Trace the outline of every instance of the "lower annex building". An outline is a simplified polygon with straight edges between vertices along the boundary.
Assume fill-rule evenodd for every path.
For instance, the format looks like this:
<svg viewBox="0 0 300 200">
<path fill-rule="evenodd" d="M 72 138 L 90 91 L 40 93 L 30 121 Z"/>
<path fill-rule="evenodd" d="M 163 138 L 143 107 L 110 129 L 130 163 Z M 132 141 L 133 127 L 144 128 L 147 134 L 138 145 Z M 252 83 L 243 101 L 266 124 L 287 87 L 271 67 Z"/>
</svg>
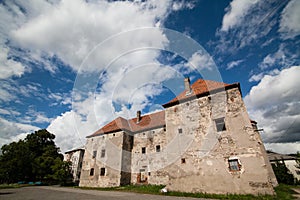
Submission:
<svg viewBox="0 0 300 200">
<path fill-rule="evenodd" d="M 81 173 L 79 186 L 96 187 L 111 187 L 130 184 L 151 184 L 166 185 L 167 190 L 187 192 L 201 192 L 223 194 L 231 193 L 242 194 L 274 194 L 273 187 L 278 185 L 255 122 L 250 120 L 245 106 L 243 102 L 239 83 L 230 84 L 200 79 L 191 84 L 188 77 L 184 80 L 185 90 L 175 98 L 163 105 L 165 110 L 145 115 L 138 111 L 136 117 L 129 120 L 119 117 L 107 124 L 87 138 Z"/>
</svg>

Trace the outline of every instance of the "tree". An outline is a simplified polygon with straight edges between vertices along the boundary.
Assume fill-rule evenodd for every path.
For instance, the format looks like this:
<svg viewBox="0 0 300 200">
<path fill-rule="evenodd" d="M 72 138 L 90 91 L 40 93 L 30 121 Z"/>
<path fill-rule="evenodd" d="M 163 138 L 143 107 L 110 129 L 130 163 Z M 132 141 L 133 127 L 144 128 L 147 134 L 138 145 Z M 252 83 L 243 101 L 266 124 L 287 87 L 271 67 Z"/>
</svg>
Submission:
<svg viewBox="0 0 300 200">
<path fill-rule="evenodd" d="M 276 163 L 272 165 L 273 170 L 277 179 L 278 183 L 282 183 L 290 185 L 294 185 L 295 183 L 295 179 L 293 175 L 286 166 L 283 159 L 280 163 L 280 161 L 276 160 Z"/>
<path fill-rule="evenodd" d="M 13 183 L 11 182 L 24 181 L 28 182 L 31 181 L 40 181 L 48 183 L 62 181 L 62 179 L 55 174 L 62 173 L 58 172 L 62 168 L 66 174 L 70 172 L 66 168 L 65 163 L 63 160 L 63 155 L 58 151 L 60 151 L 58 147 L 56 147 L 54 140 L 56 136 L 43 129 L 28 135 L 25 139 L 5 145 L 1 148 L 2 154 L 0 157 L 0 182 Z M 63 176 L 66 177 L 67 175 Z"/>
</svg>

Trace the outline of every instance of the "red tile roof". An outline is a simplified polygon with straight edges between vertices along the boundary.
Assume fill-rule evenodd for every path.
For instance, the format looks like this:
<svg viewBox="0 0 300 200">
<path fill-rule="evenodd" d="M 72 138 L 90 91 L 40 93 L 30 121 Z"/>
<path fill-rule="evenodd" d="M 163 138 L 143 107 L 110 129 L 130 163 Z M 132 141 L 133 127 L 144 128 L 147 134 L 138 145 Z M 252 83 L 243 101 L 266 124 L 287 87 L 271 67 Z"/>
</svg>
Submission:
<svg viewBox="0 0 300 200">
<path fill-rule="evenodd" d="M 165 124 L 165 111 L 161 111 L 143 116 L 142 115 L 140 120 L 137 124 L 137 118 L 134 118 L 127 120 L 121 117 L 119 117 L 107 124 L 97 131 L 91 135 L 86 137 L 93 137 L 99 135 L 111 133 L 119 131 L 139 132 L 144 131 L 158 127 L 163 127 Z"/>
<path fill-rule="evenodd" d="M 198 80 L 194 82 L 191 86 L 191 94 L 187 95 L 187 90 L 185 90 L 176 97 L 167 103 L 162 106 L 165 107 L 169 107 L 173 105 L 178 104 L 181 102 L 184 102 L 188 100 L 196 98 L 202 96 L 208 95 L 211 93 L 213 93 L 223 89 L 224 90 L 228 88 L 236 87 L 240 87 L 238 83 L 230 84 L 219 82 L 208 80 L 198 79 Z"/>
<path fill-rule="evenodd" d="M 86 137 L 93 137 L 99 135 L 111 133 L 121 131 L 138 132 L 145 131 L 151 129 L 165 126 L 165 111 L 160 111 L 158 112 L 142 116 L 140 122 L 137 123 L 137 118 L 133 118 L 128 120 L 121 117 L 119 117 L 107 124 L 97 131 L 91 135 Z M 165 107 L 169 107 L 191 99 L 200 97 L 223 89 L 223 90 L 231 88 L 236 87 L 240 88 L 238 83 L 230 84 L 207 80 L 199 79 L 191 85 L 192 92 L 190 95 L 186 95 L 186 90 L 184 91 L 175 98 L 162 106 Z"/>
</svg>

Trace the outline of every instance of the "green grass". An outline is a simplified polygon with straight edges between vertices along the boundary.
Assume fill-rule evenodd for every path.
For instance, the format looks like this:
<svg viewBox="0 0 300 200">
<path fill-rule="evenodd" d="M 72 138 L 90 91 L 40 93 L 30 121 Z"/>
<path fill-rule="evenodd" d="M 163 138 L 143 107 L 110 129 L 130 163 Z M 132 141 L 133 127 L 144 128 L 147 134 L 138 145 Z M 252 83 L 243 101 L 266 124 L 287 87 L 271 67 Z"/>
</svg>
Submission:
<svg viewBox="0 0 300 200">
<path fill-rule="evenodd" d="M 131 185 L 119 187 L 98 188 L 86 187 L 79 187 L 77 188 L 84 189 L 89 189 L 105 191 L 118 191 L 131 192 L 142 193 L 160 195 L 175 196 L 190 197 L 199 198 L 218 199 L 241 200 L 289 200 L 296 199 L 292 196 L 295 192 L 291 189 L 295 187 L 296 186 L 292 186 L 280 184 L 279 186 L 275 188 L 276 194 L 275 196 L 269 195 L 261 195 L 257 196 L 251 195 L 245 195 L 231 194 L 223 195 L 215 194 L 197 193 L 171 192 L 164 193 L 164 194 L 160 193 L 160 190 L 165 187 L 162 185 Z"/>
<path fill-rule="evenodd" d="M 0 189 L 14 188 L 17 188 L 22 187 L 18 184 L 0 184 Z"/>
</svg>

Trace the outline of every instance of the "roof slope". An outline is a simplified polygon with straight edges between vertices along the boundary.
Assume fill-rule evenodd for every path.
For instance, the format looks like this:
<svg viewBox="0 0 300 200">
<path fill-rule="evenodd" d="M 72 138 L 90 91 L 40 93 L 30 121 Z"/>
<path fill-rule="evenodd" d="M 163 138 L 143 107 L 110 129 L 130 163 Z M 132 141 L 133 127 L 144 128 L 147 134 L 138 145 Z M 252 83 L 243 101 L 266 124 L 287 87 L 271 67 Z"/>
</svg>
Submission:
<svg viewBox="0 0 300 200">
<path fill-rule="evenodd" d="M 133 118 L 128 120 L 121 117 L 119 117 L 104 126 L 86 138 L 93 137 L 99 135 L 111 133 L 120 131 L 139 132 L 144 131 L 158 127 L 163 127 L 165 124 L 165 111 L 161 111 L 154 113 L 142 116 L 141 115 L 141 119 L 137 124 L 137 118 Z M 190 86 L 192 91 L 190 95 L 186 95 L 187 91 L 186 90 L 181 93 L 176 97 L 167 103 L 162 106 L 166 108 L 174 105 L 190 100 L 194 98 L 198 98 L 202 96 L 208 95 L 212 93 L 231 88 L 236 87 L 240 88 L 239 83 L 229 84 L 208 80 L 199 79 Z"/>
<path fill-rule="evenodd" d="M 137 122 L 137 118 L 134 118 L 127 120 L 121 117 L 119 117 L 104 126 L 100 129 L 95 132 L 91 135 L 86 137 L 88 138 L 96 136 L 120 131 L 139 132 L 144 131 L 155 128 L 162 127 L 165 125 L 165 111 L 158 111 L 160 112 L 152 113 L 147 115 L 141 116 L 141 118 L 139 122 Z"/>
<path fill-rule="evenodd" d="M 173 105 L 178 104 L 181 102 L 185 102 L 185 101 L 200 97 L 201 96 L 210 95 L 208 94 L 216 92 L 218 91 L 227 89 L 235 87 L 239 87 L 239 83 L 229 84 L 221 82 L 212 81 L 210 80 L 198 79 L 198 80 L 194 82 L 191 86 L 191 92 L 188 96 L 187 94 L 187 90 L 185 90 L 176 97 L 167 103 L 162 106 L 165 107 L 169 107 Z"/>
</svg>

